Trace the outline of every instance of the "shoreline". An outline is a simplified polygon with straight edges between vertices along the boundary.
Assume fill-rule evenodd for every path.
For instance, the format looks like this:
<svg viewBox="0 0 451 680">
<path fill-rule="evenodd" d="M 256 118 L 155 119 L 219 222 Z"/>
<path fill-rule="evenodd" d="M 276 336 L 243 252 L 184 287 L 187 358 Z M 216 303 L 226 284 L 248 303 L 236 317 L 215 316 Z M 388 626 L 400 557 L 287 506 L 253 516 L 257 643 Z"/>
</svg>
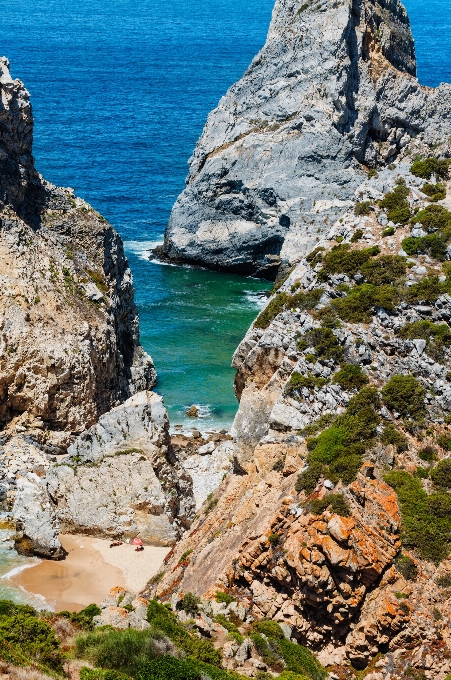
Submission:
<svg viewBox="0 0 451 680">
<path fill-rule="evenodd" d="M 76 534 L 62 534 L 59 538 L 68 554 L 64 560 L 57 561 L 45 560 L 22 569 L 8 579 L 12 585 L 45 600 L 49 608 L 56 611 L 66 610 L 79 611 L 91 603 L 100 604 L 114 586 L 121 586 L 134 593 L 140 593 L 150 578 L 158 572 L 164 558 L 169 551 L 169 547 L 146 546 L 143 552 L 135 552 L 135 546 L 126 543 L 114 548 L 110 548 L 111 540 Z"/>
</svg>

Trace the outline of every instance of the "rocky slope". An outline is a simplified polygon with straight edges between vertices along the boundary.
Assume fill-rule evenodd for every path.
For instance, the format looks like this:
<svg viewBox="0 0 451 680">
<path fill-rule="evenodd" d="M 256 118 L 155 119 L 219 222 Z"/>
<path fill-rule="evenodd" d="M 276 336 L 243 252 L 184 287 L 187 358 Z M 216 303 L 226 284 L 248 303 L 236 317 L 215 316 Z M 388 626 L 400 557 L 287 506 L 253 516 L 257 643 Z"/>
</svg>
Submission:
<svg viewBox="0 0 451 680">
<path fill-rule="evenodd" d="M 265 46 L 256 56 L 241 80 L 234 84 L 211 113 L 191 158 L 186 187 L 174 206 L 159 255 L 172 260 L 199 263 L 213 268 L 274 278 L 280 264 L 294 263 L 313 248 L 319 233 L 324 236 L 364 178 L 366 167 L 377 167 L 404 157 L 407 153 L 427 153 L 430 146 L 445 151 L 447 137 L 451 132 L 451 86 L 444 84 L 434 90 L 422 86 L 417 82 L 414 46 L 407 14 L 400 0 L 277 0 Z"/>
<path fill-rule="evenodd" d="M 450 434 L 451 300 L 451 227 L 449 164 L 432 159 L 388 166 L 363 180 L 352 203 L 329 228 L 326 239 L 295 266 L 254 323 L 234 356 L 240 405 L 234 424 L 234 470 L 210 498 L 165 565 L 159 580 L 145 592 L 176 603 L 188 590 L 210 601 L 218 589 L 235 597 L 255 619 L 268 618 L 284 625 L 290 638 L 310 647 L 335 678 L 353 677 L 353 668 L 368 668 L 366 677 L 376 680 L 403 677 L 444 679 L 451 670 L 449 617 L 451 572 L 450 551 L 451 513 Z"/>
</svg>

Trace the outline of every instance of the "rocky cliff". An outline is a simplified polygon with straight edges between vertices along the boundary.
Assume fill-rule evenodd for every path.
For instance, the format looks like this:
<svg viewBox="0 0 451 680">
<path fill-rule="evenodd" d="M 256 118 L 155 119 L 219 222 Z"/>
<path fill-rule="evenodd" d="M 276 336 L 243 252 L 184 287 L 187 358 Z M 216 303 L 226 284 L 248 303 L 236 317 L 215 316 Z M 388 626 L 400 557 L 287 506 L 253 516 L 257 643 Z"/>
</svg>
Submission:
<svg viewBox="0 0 451 680">
<path fill-rule="evenodd" d="M 267 41 L 240 81 L 233 85 L 210 115 L 192 156 L 186 186 L 174 206 L 160 255 L 174 261 L 191 262 L 219 269 L 274 278 L 281 264 L 294 263 L 308 252 L 342 212 L 368 170 L 403 158 L 408 154 L 427 153 L 431 146 L 443 152 L 451 127 L 451 87 L 445 84 L 434 90 L 422 86 L 417 82 L 414 46 L 407 14 L 400 0 L 276 0 Z"/>
<path fill-rule="evenodd" d="M 16 475 L 34 471 L 42 474 L 56 456 L 64 454 L 76 435 L 93 425 L 99 417 L 137 392 L 151 388 L 155 382 L 155 370 L 152 361 L 139 344 L 139 322 L 133 295 L 133 282 L 120 238 L 108 222 L 83 200 L 75 197 L 71 189 L 58 188 L 45 181 L 35 169 L 32 153 L 33 117 L 28 93 L 20 81 L 10 79 L 8 60 L 3 57 L 0 61 L 0 87 L 2 95 L 0 110 L 0 341 L 1 351 L 0 374 L 0 420 L 2 428 L 0 443 L 0 501 L 14 494 Z"/>
<path fill-rule="evenodd" d="M 449 617 L 451 572 L 451 476 L 450 472 L 451 423 L 451 264 L 450 162 L 429 157 L 411 164 L 399 163 L 370 174 L 358 187 L 358 201 L 343 209 L 326 236 L 309 255 L 301 260 L 275 292 L 238 348 L 234 358 L 240 407 L 234 422 L 234 469 L 203 507 L 198 518 L 168 558 L 160 578 L 146 593 L 170 600 L 177 611 L 183 609 L 182 595 L 189 591 L 210 601 L 218 590 L 242 604 L 248 613 L 239 629 L 243 636 L 252 620 L 270 619 L 280 624 L 288 637 L 314 650 L 333 678 L 351 678 L 355 669 L 367 668 L 371 680 L 406 677 L 444 679 L 451 670 Z M 254 657 L 274 672 L 281 659 L 264 660 L 254 639 L 244 658 Z M 243 650 L 237 645 L 226 654 L 240 666 Z M 252 676 L 253 663 L 241 671 Z"/>
</svg>

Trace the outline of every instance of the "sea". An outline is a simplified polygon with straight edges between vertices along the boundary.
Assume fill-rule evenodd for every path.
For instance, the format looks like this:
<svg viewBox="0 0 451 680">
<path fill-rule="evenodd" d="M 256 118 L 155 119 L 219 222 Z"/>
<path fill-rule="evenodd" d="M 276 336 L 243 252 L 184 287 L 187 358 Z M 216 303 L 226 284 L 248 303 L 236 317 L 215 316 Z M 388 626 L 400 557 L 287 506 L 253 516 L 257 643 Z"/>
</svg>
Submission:
<svg viewBox="0 0 451 680">
<path fill-rule="evenodd" d="M 0 53 L 10 59 L 12 77 L 19 77 L 29 90 L 35 116 L 34 153 L 37 168 L 51 183 L 72 188 L 102 213 L 121 234 L 134 278 L 141 328 L 141 343 L 154 359 L 158 374 L 156 390 L 163 395 L 173 426 L 198 427 L 202 430 L 229 428 L 238 407 L 233 388 L 232 353 L 264 301 L 269 282 L 192 268 L 163 265 L 151 257 L 151 249 L 162 240 L 173 203 L 184 186 L 190 156 L 210 110 L 241 75 L 265 41 L 274 0 L 171 0 L 76 0 L 19 0 L 2 5 L 0 25 Z M 451 23 L 450 0 L 405 0 L 416 42 L 419 82 L 432 88 L 442 82 L 451 82 Z M 31 563 L 7 548 L 6 534 L 0 533 L 0 597 L 31 598 L 10 586 L 8 574 Z M 194 403 L 202 416 L 194 422 L 186 417 L 185 412 Z"/>
</svg>

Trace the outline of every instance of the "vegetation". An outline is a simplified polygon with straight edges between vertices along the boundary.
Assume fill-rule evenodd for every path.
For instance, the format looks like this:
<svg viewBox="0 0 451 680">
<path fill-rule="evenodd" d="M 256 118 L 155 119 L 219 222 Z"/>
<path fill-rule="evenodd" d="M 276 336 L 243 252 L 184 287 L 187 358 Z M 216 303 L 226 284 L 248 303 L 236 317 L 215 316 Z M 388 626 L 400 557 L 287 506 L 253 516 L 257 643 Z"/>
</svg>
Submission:
<svg viewBox="0 0 451 680">
<path fill-rule="evenodd" d="M 436 487 L 447 490 L 451 489 L 451 458 L 447 458 L 440 461 L 437 465 L 431 472 L 431 477 Z"/>
<path fill-rule="evenodd" d="M 310 346 L 314 348 L 316 355 L 318 359 L 340 361 L 343 356 L 343 349 L 338 339 L 330 328 L 316 328 L 309 331 L 298 340 L 297 347 L 300 352 Z"/>
<path fill-rule="evenodd" d="M 426 446 L 418 452 L 418 455 L 420 459 L 426 462 L 430 462 L 430 463 L 436 460 L 437 460 L 437 452 L 434 448 L 430 446 Z"/>
<path fill-rule="evenodd" d="M 237 600 L 236 599 L 236 598 L 229 594 L 221 591 L 217 591 L 215 595 L 215 598 L 216 602 L 220 603 L 224 603 L 228 605 Z"/>
<path fill-rule="evenodd" d="M 448 177 L 450 162 L 448 159 L 439 160 L 432 157 L 424 159 L 419 159 L 414 162 L 410 168 L 411 173 L 416 176 L 426 180 L 431 178 L 433 174 L 442 179 L 446 179 Z"/>
<path fill-rule="evenodd" d="M 386 284 L 391 284 L 405 275 L 406 271 L 406 265 L 405 258 L 397 255 L 382 255 L 365 262 L 360 271 L 365 278 L 367 282 L 376 286 L 380 286 Z"/>
<path fill-rule="evenodd" d="M 200 599 L 192 593 L 190 591 L 184 595 L 182 599 L 177 602 L 176 609 L 179 610 L 184 610 L 188 614 L 192 616 L 196 616 L 198 612 L 198 606 L 200 603 Z"/>
<path fill-rule="evenodd" d="M 441 491 L 434 493 L 429 496 L 423 488 L 420 479 L 412 476 L 405 470 L 397 470 L 389 473 L 385 476 L 386 482 L 395 489 L 400 506 L 402 518 L 402 541 L 405 546 L 416 549 L 420 557 L 431 561 L 437 564 L 447 556 L 450 550 L 451 514 L 451 497 Z"/>
<path fill-rule="evenodd" d="M 446 189 L 444 185 L 440 183 L 434 184 L 425 183 L 420 190 L 429 197 L 431 201 L 438 201 L 442 200 L 446 198 Z"/>
<path fill-rule="evenodd" d="M 254 328 L 266 329 L 274 318 L 280 313 L 286 310 L 298 308 L 302 310 L 311 310 L 317 305 L 323 293 L 323 289 L 313 289 L 312 291 L 302 292 L 291 295 L 285 292 L 280 292 L 276 294 L 262 312 L 258 316 L 254 323 Z"/>
<path fill-rule="evenodd" d="M 406 324 L 397 334 L 404 339 L 422 339 L 426 340 L 427 353 L 436 361 L 443 362 L 443 347 L 451 347 L 451 331 L 448 325 L 444 323 L 440 324 L 433 323 L 427 320 L 422 320 L 415 322 Z"/>
<path fill-rule="evenodd" d="M 408 450 L 408 440 L 391 424 L 387 424 L 389 425 L 385 426 L 380 436 L 381 442 L 385 445 L 394 445 L 398 453 L 400 453 Z"/>
<path fill-rule="evenodd" d="M 382 231 L 381 236 L 385 238 L 385 237 L 389 237 L 395 234 L 396 232 L 396 231 L 395 227 L 387 227 Z"/>
<path fill-rule="evenodd" d="M 357 229 L 352 236 L 350 240 L 351 243 L 354 243 L 359 241 L 363 236 L 363 230 L 361 229 Z"/>
<path fill-rule="evenodd" d="M 355 389 L 358 390 L 368 383 L 368 377 L 363 373 L 361 368 L 359 365 L 351 364 L 344 364 L 334 376 L 333 381 L 336 384 L 340 384 L 344 389 L 351 390 Z"/>
<path fill-rule="evenodd" d="M 403 240 L 402 244 L 403 248 L 408 255 L 423 254 L 428 254 L 435 259 L 443 262 L 446 258 L 446 252 L 447 244 L 451 238 L 451 212 L 442 206 L 432 204 L 417 213 L 413 221 L 415 223 L 421 223 L 424 230 L 428 232 L 426 236 L 418 237 L 409 237 Z"/>
<path fill-rule="evenodd" d="M 311 390 L 315 388 L 321 389 L 328 381 L 327 379 L 321 377 L 317 377 L 310 374 L 306 376 L 294 371 L 285 388 L 285 393 L 288 395 L 295 394 L 304 388 Z"/>
<path fill-rule="evenodd" d="M 383 199 L 379 203 L 380 207 L 386 209 L 388 219 L 396 224 L 406 224 L 409 220 L 411 216 L 411 211 L 409 201 L 406 199 L 410 192 L 408 188 L 401 184 L 400 184 L 391 192 L 385 195 Z"/>
<path fill-rule="evenodd" d="M 361 202 L 357 202 L 355 205 L 354 210 L 354 214 L 358 216 L 367 216 L 371 214 L 372 210 L 371 204 L 370 201 L 363 201 Z"/>
<path fill-rule="evenodd" d="M 388 285 L 377 286 L 367 283 L 352 288 L 346 297 L 334 299 L 330 304 L 330 308 L 341 320 L 351 323 L 370 323 L 374 307 L 380 307 L 393 312 L 399 300 L 398 294 L 395 287 Z"/>
<path fill-rule="evenodd" d="M 413 559 L 406 555 L 402 554 L 395 559 L 395 565 L 398 570 L 406 580 L 416 580 L 418 573 L 417 568 Z"/>
<path fill-rule="evenodd" d="M 313 499 L 307 502 L 304 509 L 313 514 L 318 515 L 330 507 L 330 511 L 344 517 L 348 517 L 351 514 L 349 506 L 345 498 L 342 494 L 327 494 L 321 499 Z"/>
<path fill-rule="evenodd" d="M 414 377 L 410 375 L 395 375 L 390 380 L 382 389 L 382 398 L 386 406 L 391 410 L 397 412 L 404 417 L 409 417 L 418 418 L 424 414 L 424 400 L 426 391 Z"/>
<path fill-rule="evenodd" d="M 358 272 L 364 263 L 373 257 L 379 254 L 379 248 L 375 246 L 363 249 L 351 249 L 351 245 L 346 243 L 335 246 L 323 257 L 323 266 L 318 276 L 319 280 L 325 281 L 329 275 L 338 274 L 345 274 L 351 277 Z"/>
</svg>

